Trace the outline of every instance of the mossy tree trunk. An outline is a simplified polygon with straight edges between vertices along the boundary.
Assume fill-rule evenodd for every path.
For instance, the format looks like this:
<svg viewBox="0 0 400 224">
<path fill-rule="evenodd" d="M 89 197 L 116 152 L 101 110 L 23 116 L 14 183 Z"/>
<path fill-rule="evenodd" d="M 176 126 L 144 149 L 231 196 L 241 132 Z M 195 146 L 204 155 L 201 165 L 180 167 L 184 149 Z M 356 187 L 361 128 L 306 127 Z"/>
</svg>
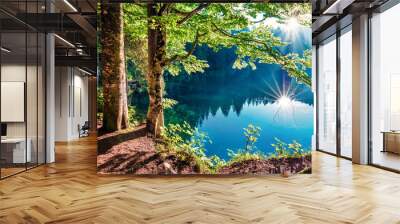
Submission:
<svg viewBox="0 0 400 224">
<path fill-rule="evenodd" d="M 129 125 L 127 99 L 127 80 L 125 68 L 124 43 L 123 22 L 123 13 L 122 4 L 101 4 L 101 20 L 102 26 L 101 39 L 101 53 L 103 94 L 104 98 L 103 119 L 103 123 L 102 132 L 111 132 L 127 128 Z"/>
<path fill-rule="evenodd" d="M 151 136 L 156 138 L 160 137 L 161 129 L 164 125 L 163 104 L 163 100 L 164 84 L 163 75 L 164 63 L 166 55 L 166 32 L 165 27 L 156 22 L 151 24 L 152 19 L 150 18 L 153 16 L 159 16 L 156 8 L 156 4 L 147 4 L 147 10 L 149 19 L 148 32 L 148 72 L 146 77 L 148 85 L 149 105 L 146 122 L 148 131 Z"/>
</svg>

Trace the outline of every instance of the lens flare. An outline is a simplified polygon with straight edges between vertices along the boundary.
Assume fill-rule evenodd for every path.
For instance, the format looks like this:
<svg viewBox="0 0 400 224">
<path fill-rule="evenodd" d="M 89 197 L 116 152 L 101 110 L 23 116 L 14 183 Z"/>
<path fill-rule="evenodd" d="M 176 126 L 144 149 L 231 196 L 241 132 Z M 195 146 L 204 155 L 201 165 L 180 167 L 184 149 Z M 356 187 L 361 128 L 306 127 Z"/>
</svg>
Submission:
<svg viewBox="0 0 400 224">
<path fill-rule="evenodd" d="M 286 23 L 286 25 L 287 29 L 291 31 L 297 29 L 299 25 L 299 23 L 297 19 L 297 18 L 292 17 L 288 19 Z"/>
<path fill-rule="evenodd" d="M 287 96 L 284 95 L 282 96 L 277 100 L 279 107 L 286 108 L 290 107 L 292 103 L 292 100 Z"/>
</svg>

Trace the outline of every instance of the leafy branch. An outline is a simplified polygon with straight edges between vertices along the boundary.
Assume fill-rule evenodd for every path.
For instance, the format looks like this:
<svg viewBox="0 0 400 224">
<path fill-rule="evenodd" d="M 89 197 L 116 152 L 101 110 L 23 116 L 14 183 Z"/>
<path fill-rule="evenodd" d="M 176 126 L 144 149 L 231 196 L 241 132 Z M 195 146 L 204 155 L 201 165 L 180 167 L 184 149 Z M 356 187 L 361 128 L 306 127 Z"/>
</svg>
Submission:
<svg viewBox="0 0 400 224">
<path fill-rule="evenodd" d="M 199 6 L 190 12 L 186 14 L 187 15 L 176 23 L 179 25 L 181 25 L 182 24 L 189 19 L 194 15 L 198 13 L 205 8 L 211 4 L 209 3 L 201 3 Z"/>
<path fill-rule="evenodd" d="M 239 47 L 244 45 L 251 44 L 261 45 L 262 48 L 253 47 L 252 50 L 263 52 L 264 54 L 266 53 L 274 58 L 275 63 L 281 65 L 283 69 L 287 71 L 289 75 L 293 77 L 299 81 L 311 87 L 311 79 L 304 70 L 308 67 L 310 67 L 310 63 L 307 61 L 311 61 L 306 51 L 305 55 L 304 53 L 305 58 L 301 58 L 296 54 L 291 54 L 285 55 L 278 49 L 269 46 L 267 42 L 259 39 L 254 38 L 250 38 L 249 35 L 244 36 L 243 33 L 233 34 L 219 27 L 213 22 L 210 23 L 214 26 L 214 30 L 225 36 L 235 39 L 240 40 L 240 41 L 236 43 Z M 254 68 L 254 62 L 248 63 L 244 63 L 242 60 L 239 64 L 243 65 L 252 64 Z M 239 68 L 246 67 L 244 66 L 236 66 Z M 262 55 L 260 55 L 259 59 L 262 59 Z"/>
<path fill-rule="evenodd" d="M 195 36 L 195 40 L 193 42 L 190 50 L 188 51 L 187 51 L 186 55 L 181 55 L 177 54 L 168 59 L 165 60 L 163 64 L 166 65 L 168 65 L 175 61 L 179 61 L 184 60 L 188 58 L 193 54 L 197 47 L 199 42 L 199 38 L 205 35 L 206 34 L 200 34 L 199 31 L 197 31 Z"/>
</svg>

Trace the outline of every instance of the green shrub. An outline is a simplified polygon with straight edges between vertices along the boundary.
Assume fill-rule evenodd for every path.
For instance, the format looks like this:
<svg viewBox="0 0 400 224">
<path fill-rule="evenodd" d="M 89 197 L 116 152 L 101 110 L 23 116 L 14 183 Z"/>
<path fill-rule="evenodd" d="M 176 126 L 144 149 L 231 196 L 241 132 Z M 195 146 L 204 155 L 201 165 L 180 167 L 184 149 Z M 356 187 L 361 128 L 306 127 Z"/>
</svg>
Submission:
<svg viewBox="0 0 400 224">
<path fill-rule="evenodd" d="M 128 114 L 129 124 L 135 126 L 136 126 L 144 122 L 145 118 L 146 117 L 142 114 L 138 112 L 136 107 L 132 105 L 128 105 Z"/>
<path fill-rule="evenodd" d="M 280 158 L 286 157 L 284 158 L 291 157 L 301 157 L 307 154 L 309 154 L 309 152 L 305 152 L 307 151 L 303 149 L 302 145 L 295 140 L 293 140 L 293 142 L 288 144 L 277 138 L 275 138 L 276 143 L 270 145 L 274 146 L 275 152 L 269 155 L 271 156 L 269 157 Z"/>
<path fill-rule="evenodd" d="M 205 148 L 205 143 L 211 143 L 211 141 L 207 134 L 203 132 L 201 132 L 196 128 L 192 128 L 186 121 L 182 124 L 170 124 L 162 129 L 161 135 L 164 143 L 164 145 L 158 147 L 159 152 L 163 155 L 169 155 L 174 154 L 178 160 L 185 161 L 193 161 L 202 173 L 214 173 L 216 170 L 225 165 L 225 161 L 216 156 L 207 157 L 205 153 L 206 149 Z"/>
<path fill-rule="evenodd" d="M 128 107 L 128 115 L 129 123 L 130 125 L 134 125 L 134 126 L 138 124 L 138 121 L 136 119 L 136 111 L 134 106 L 130 105 Z"/>
<path fill-rule="evenodd" d="M 101 88 L 97 88 L 97 111 L 102 113 L 103 112 L 104 102 L 103 89 Z"/>
<path fill-rule="evenodd" d="M 97 117 L 97 121 L 102 121 L 103 119 L 103 113 L 102 112 L 98 112 L 96 113 Z"/>
<path fill-rule="evenodd" d="M 246 142 L 244 149 L 239 149 L 235 151 L 227 149 L 230 159 L 227 164 L 239 163 L 250 160 L 263 160 L 271 158 L 290 158 L 294 157 L 298 158 L 309 154 L 302 146 L 301 144 L 294 140 L 292 143 L 288 144 L 284 142 L 277 138 L 275 138 L 276 143 L 271 144 L 275 151 L 271 154 L 267 155 L 257 150 L 257 147 L 255 145 L 260 135 L 261 128 L 255 126 L 250 123 L 247 128 L 244 128 L 244 134 Z"/>
<path fill-rule="evenodd" d="M 235 151 L 227 149 L 230 158 L 228 162 L 215 155 L 208 157 L 206 154 L 205 144 L 212 142 L 206 133 L 200 131 L 196 128 L 192 128 L 186 121 L 181 124 L 170 124 L 163 128 L 161 135 L 163 144 L 158 144 L 157 147 L 159 153 L 164 157 L 171 155 L 175 155 L 179 161 L 193 162 L 201 173 L 215 173 L 222 168 L 233 163 L 240 163 L 251 160 L 264 160 L 272 158 L 277 158 L 300 157 L 308 154 L 303 148 L 301 144 L 296 141 L 288 144 L 275 137 L 276 143 L 272 144 L 275 150 L 275 152 L 269 155 L 267 155 L 257 150 L 256 144 L 260 135 L 261 128 L 255 126 L 251 124 L 244 128 L 245 143 L 244 148 L 240 148 Z"/>
<path fill-rule="evenodd" d="M 229 159 L 228 164 L 239 163 L 250 160 L 261 160 L 266 159 L 266 157 L 263 153 L 259 152 L 249 153 L 251 152 L 246 152 L 238 150 L 237 152 L 231 151 L 233 150 L 228 149 L 228 156 L 230 157 L 230 161 Z"/>
<path fill-rule="evenodd" d="M 219 157 L 215 155 L 212 156 L 208 158 L 210 159 L 209 163 L 209 168 L 211 172 L 212 173 L 216 173 L 218 170 L 227 165 L 227 162 Z"/>
<path fill-rule="evenodd" d="M 258 151 L 256 145 L 255 145 L 258 140 L 259 136 L 260 136 L 261 128 L 250 124 L 245 128 L 243 129 L 244 131 L 245 141 L 245 145 L 244 149 L 239 149 L 235 151 L 228 149 L 227 149 L 230 159 L 228 163 L 230 164 L 238 162 L 242 162 L 250 160 L 261 160 L 266 158 L 266 157 L 262 152 Z"/>
<path fill-rule="evenodd" d="M 164 98 L 163 101 L 163 109 L 170 109 L 178 103 L 179 102 L 173 99 L 168 98 Z"/>
<path fill-rule="evenodd" d="M 244 135 L 246 139 L 246 143 L 244 151 L 247 153 L 249 153 L 256 150 L 257 149 L 255 145 L 256 141 L 257 143 L 258 138 L 260 135 L 261 128 L 259 127 L 257 127 L 251 124 L 249 124 L 248 127 L 243 129 L 244 131 Z"/>
</svg>

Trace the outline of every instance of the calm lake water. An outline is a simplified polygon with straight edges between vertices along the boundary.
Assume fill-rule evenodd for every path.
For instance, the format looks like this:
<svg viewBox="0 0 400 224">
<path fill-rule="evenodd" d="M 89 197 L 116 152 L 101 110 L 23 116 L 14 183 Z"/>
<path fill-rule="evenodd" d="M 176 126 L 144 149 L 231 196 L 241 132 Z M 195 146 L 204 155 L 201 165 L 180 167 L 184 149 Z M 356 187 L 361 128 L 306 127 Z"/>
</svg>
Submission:
<svg viewBox="0 0 400 224">
<path fill-rule="evenodd" d="M 250 123 L 260 127 L 262 131 L 257 144 L 257 148 L 261 151 L 266 152 L 273 152 L 271 144 L 275 142 L 275 137 L 286 142 L 290 142 L 293 140 L 300 142 L 305 148 L 310 148 L 310 144 L 312 131 L 312 118 L 313 110 L 312 106 L 299 102 L 294 102 L 291 110 L 297 115 L 293 116 L 290 111 L 280 114 L 281 107 L 276 103 L 255 105 L 245 104 L 239 117 L 233 111 L 226 116 L 219 110 L 216 115 L 211 116 L 200 125 L 199 129 L 209 134 L 213 142 L 207 145 L 208 154 L 212 155 L 215 154 L 227 160 L 228 156 L 225 148 L 233 149 L 243 148 L 245 142 L 243 134 L 243 129 Z"/>
<path fill-rule="evenodd" d="M 310 148 L 313 125 L 313 116 L 312 93 L 305 85 L 298 85 L 283 72 L 273 66 L 260 65 L 258 72 L 252 71 L 247 74 L 227 74 L 221 85 L 211 81 L 195 82 L 185 85 L 170 82 L 168 97 L 177 100 L 178 104 L 172 109 L 166 111 L 166 123 L 179 123 L 186 121 L 193 126 L 197 127 L 200 131 L 206 132 L 213 143 L 206 145 L 208 155 L 216 155 L 228 160 L 227 149 L 236 149 L 244 147 L 245 141 L 243 131 L 250 123 L 261 128 L 261 134 L 256 145 L 259 150 L 267 153 L 273 151 L 271 144 L 275 142 L 275 138 L 288 142 L 295 140 L 302 144 L 305 148 Z M 209 72 L 201 75 L 215 76 L 219 75 Z"/>
<path fill-rule="evenodd" d="M 171 109 L 165 111 L 166 123 L 181 123 L 185 121 L 191 125 L 208 134 L 213 143 L 206 145 L 206 155 L 216 155 L 228 161 L 227 149 L 237 150 L 244 147 L 245 139 L 242 130 L 250 124 L 261 128 L 261 134 L 256 145 L 259 150 L 266 153 L 273 152 L 271 144 L 275 142 L 274 137 L 289 143 L 295 139 L 307 149 L 311 148 L 311 138 L 313 130 L 313 96 L 311 90 L 306 85 L 298 84 L 276 65 L 258 64 L 256 70 L 247 69 L 235 70 L 231 68 L 235 58 L 234 49 L 226 49 L 216 53 L 202 46 L 195 54 L 200 58 L 207 60 L 210 66 L 204 73 L 191 75 L 165 76 L 167 98 L 176 99 L 179 103 Z M 312 46 L 308 36 L 310 32 L 306 30 L 299 34 L 293 44 L 281 50 L 300 53 Z"/>
</svg>

